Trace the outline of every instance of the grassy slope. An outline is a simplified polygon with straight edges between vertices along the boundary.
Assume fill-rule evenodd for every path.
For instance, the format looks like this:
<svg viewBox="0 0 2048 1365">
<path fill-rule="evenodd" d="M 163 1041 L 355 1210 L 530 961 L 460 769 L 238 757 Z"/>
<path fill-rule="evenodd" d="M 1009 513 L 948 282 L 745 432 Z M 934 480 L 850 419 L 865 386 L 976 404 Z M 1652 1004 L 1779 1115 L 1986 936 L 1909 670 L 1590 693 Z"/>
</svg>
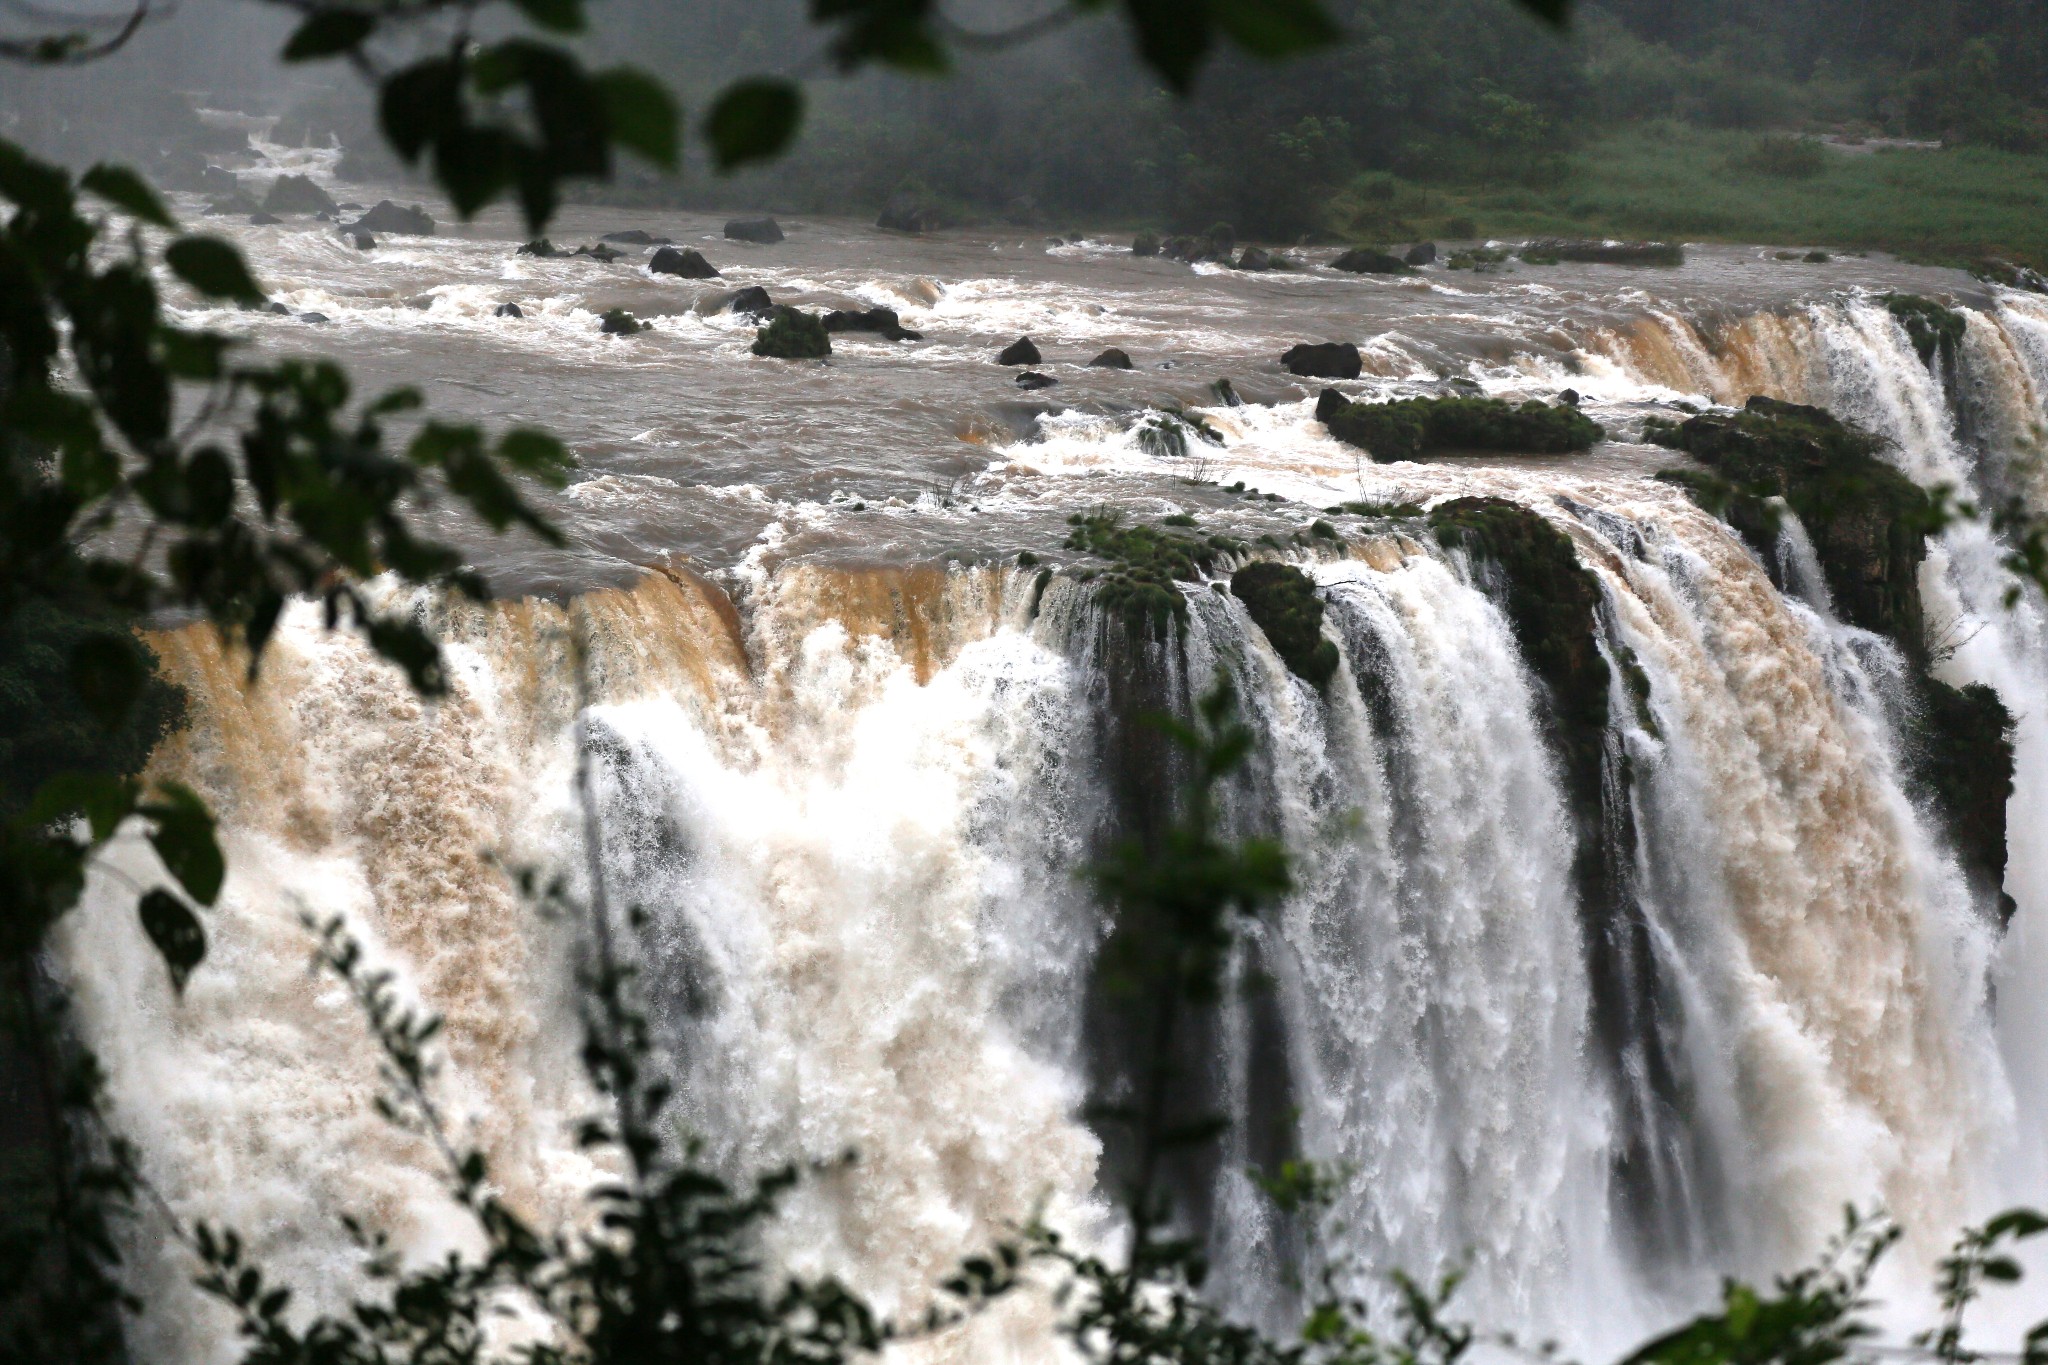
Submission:
<svg viewBox="0 0 2048 1365">
<path fill-rule="evenodd" d="M 1580 147 L 1554 182 L 1540 185 L 1428 186 L 1378 184 L 1345 192 L 1333 206 L 1334 225 L 1362 239 L 1403 237 L 1389 228 L 1411 226 L 1414 235 L 1456 236 L 1464 218 L 1483 236 L 1592 235 L 1735 241 L 1887 251 L 1948 264 L 1995 256 L 2048 266 L 2048 157 L 1972 148 L 1938 151 L 1882 150 L 1865 155 L 1828 154 L 1824 171 L 1809 179 L 1791 179 L 1760 174 L 1735 164 L 1755 143 L 1754 137 L 1664 124 L 1633 125 Z"/>
</svg>

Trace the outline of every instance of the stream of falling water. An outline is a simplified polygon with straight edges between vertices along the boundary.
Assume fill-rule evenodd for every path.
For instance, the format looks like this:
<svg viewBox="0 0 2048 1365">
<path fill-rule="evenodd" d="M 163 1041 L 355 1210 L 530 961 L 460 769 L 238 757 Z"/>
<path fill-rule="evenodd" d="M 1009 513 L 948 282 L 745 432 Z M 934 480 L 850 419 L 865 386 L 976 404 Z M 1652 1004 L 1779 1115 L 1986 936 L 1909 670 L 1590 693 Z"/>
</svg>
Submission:
<svg viewBox="0 0 2048 1365">
<path fill-rule="evenodd" d="M 1979 522 L 1955 525 L 1932 546 L 1920 586 L 1945 681 L 1990 683 L 2019 721 L 2005 886 L 2018 910 L 2002 937 L 1901 777 L 1893 647 L 1836 620 L 1796 522 L 1781 547 L 1783 594 L 1758 556 L 1665 483 L 1629 424 L 1668 401 L 1739 403 L 1753 393 L 1820 404 L 1889 438 L 1888 457 L 1921 484 L 2048 507 L 2048 307 L 2010 295 L 1973 310 L 1952 375 L 1926 366 L 1880 304 L 1853 295 L 1706 323 L 1670 302 L 1576 327 L 1572 345 L 1434 349 L 1385 331 L 1359 392 L 1407 392 L 1427 361 L 1510 397 L 1576 384 L 1621 440 L 1584 461 L 1362 466 L 1313 421 L 1307 397 L 1203 410 L 1221 436 L 1212 479 L 1249 478 L 1302 504 L 1491 494 L 1524 503 L 1566 531 L 1601 587 L 1601 650 L 1642 670 L 1640 703 L 1615 682 L 1609 777 L 1626 772 L 1626 865 L 1649 959 L 1628 1006 L 1669 1075 L 1660 1090 L 1595 1047 L 1568 794 L 1545 734 L 1546 698 L 1481 574 L 1425 537 L 1384 528 L 1298 561 L 1319 583 L 1343 666 L 1324 692 L 1290 674 L 1235 598 L 1192 585 L 1186 627 L 1165 643 L 1129 638 L 1073 578 L 984 565 L 873 567 L 787 552 L 790 537 L 866 509 L 745 485 L 716 492 L 774 517 L 751 550 L 709 578 L 672 566 L 627 586 L 474 608 L 418 601 L 449 641 L 451 694 L 431 706 L 307 608 L 288 615 L 257 683 L 202 630 L 157 636 L 167 672 L 191 694 L 193 722 L 155 761 L 217 803 L 231 869 L 207 965 L 180 999 L 126 921 L 127 882 L 151 875 L 147 846 L 124 840 L 59 942 L 88 1039 L 109 1067 L 113 1108 L 173 1209 L 235 1226 L 311 1307 L 338 1308 L 359 1285 L 338 1215 L 358 1213 L 419 1256 L 470 1243 L 422 1144 L 374 1115 L 375 1055 L 344 991 L 308 973 L 305 917 L 341 916 L 414 1000 L 446 1015 L 444 1098 L 518 1207 L 549 1225 L 574 1221 L 599 1176 L 569 1131 L 594 1102 L 577 1064 L 575 929 L 521 903 L 496 864 L 582 871 L 576 736 L 588 738 L 607 883 L 649 915 L 635 942 L 683 1120 L 727 1171 L 814 1162 L 774 1239 L 781 1263 L 841 1275 L 888 1311 L 916 1312 L 949 1266 L 1037 1211 L 1083 1240 L 1113 1241 L 1096 1137 L 1079 1117 L 1106 1041 L 1090 1034 L 1089 967 L 1106 926 L 1075 872 L 1119 830 L 1135 785 L 1132 699 L 1183 706 L 1220 670 L 1235 679 L 1261 755 L 1229 803 L 1238 825 L 1287 840 L 1298 889 L 1247 936 L 1206 1077 L 1234 1124 L 1200 1198 L 1224 1302 L 1276 1327 L 1297 1307 L 1298 1237 L 1248 1178 L 1276 1131 L 1339 1174 L 1333 1249 L 1368 1296 L 1385 1270 L 1470 1269 L 1464 1312 L 1597 1359 L 1697 1306 L 1723 1272 L 1761 1277 L 1811 1254 L 1846 1202 L 1887 1207 L 1911 1229 L 1898 1283 L 1917 1282 L 1951 1229 L 2001 1203 L 2048 1196 L 2048 618 L 2038 594 L 2009 603 L 2002 547 Z M 1113 406 L 1039 414 L 1030 439 L 992 444 L 975 512 L 1046 518 L 1117 497 L 1145 516 L 1195 505 Z M 232 1360 L 229 1324 L 196 1301 L 178 1248 L 140 1233 L 138 1359 Z M 905 1352 L 933 1361 L 1050 1361 L 1059 1353 L 1049 1304 L 1022 1294 L 963 1331 Z M 1654 1210 L 1631 1206 L 1616 1175 L 1625 1152 L 1655 1152 Z M 958 524 L 950 495 L 870 521 L 890 563 L 913 510 Z M 990 296 L 1040 321 L 1036 295 L 923 290 L 932 319 Z M 571 666 L 576 633 L 588 638 L 586 705 Z M 1067 320 L 1091 341 L 1106 322 L 1083 307 Z"/>
</svg>

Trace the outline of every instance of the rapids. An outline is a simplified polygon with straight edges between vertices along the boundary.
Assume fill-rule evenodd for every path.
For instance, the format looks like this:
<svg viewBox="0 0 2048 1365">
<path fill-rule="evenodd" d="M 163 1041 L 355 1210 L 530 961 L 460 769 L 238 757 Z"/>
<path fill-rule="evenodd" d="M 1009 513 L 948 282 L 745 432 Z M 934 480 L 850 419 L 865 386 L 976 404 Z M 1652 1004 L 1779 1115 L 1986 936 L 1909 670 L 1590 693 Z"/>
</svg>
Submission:
<svg viewBox="0 0 2048 1365">
<path fill-rule="evenodd" d="M 649 916 L 637 942 L 685 1120 L 729 1170 L 817 1161 L 776 1236 L 787 1265 L 840 1272 L 887 1310 L 916 1311 L 950 1263 L 1036 1211 L 1081 1237 L 1114 1240 L 1083 1105 L 1112 1045 L 1091 1022 L 1087 971 L 1105 927 L 1074 871 L 1155 805 L 1168 770 L 1135 716 L 1185 706 L 1220 670 L 1235 678 L 1261 753 L 1228 805 L 1234 825 L 1286 838 L 1298 889 L 1245 938 L 1199 1084 L 1233 1121 L 1218 1158 L 1183 1190 L 1234 1311 L 1284 1327 L 1301 1233 L 1267 1206 L 1245 1171 L 1294 1150 L 1334 1164 L 1338 1249 L 1367 1293 L 1383 1270 L 1470 1266 L 1465 1312 L 1586 1356 L 1616 1350 L 1701 1302 L 1723 1272 L 1762 1276 L 1812 1254 L 1847 1202 L 1890 1208 L 1910 1229 L 1891 1290 L 1902 1305 L 1959 1223 L 2048 1188 L 2048 613 L 2032 591 L 2010 603 L 1999 543 L 1974 522 L 1937 538 L 1919 585 L 1944 681 L 1990 683 L 2019 721 L 2003 931 L 1901 775 L 1897 650 L 1836 619 L 1795 520 L 1773 567 L 1653 473 L 1685 458 L 1635 441 L 1644 415 L 1762 394 L 1823 405 L 1890 438 L 1886 456 L 1921 484 L 2048 505 L 2048 305 L 1886 259 L 1785 264 L 1763 250 L 1697 247 L 1675 272 L 1577 265 L 1397 279 L 1215 272 L 1010 230 L 908 238 L 805 220 L 776 248 L 723 242 L 700 215 L 576 208 L 553 228 L 558 243 L 635 225 L 700 246 L 728 278 L 806 306 L 890 305 L 923 343 L 840 335 L 827 365 L 752 359 L 749 328 L 693 306 L 712 290 L 619 264 L 522 258 L 504 221 L 358 252 L 311 225 L 232 229 L 277 298 L 332 321 L 188 311 L 265 349 L 337 353 L 367 387 L 418 381 L 438 412 L 555 429 L 582 465 L 549 508 L 570 534 L 562 553 L 463 535 L 504 596 L 493 606 L 416 602 L 448 639 L 452 694 L 431 707 L 308 609 L 290 614 L 256 684 L 210 636 L 188 626 L 154 637 L 194 716 L 154 761 L 218 802 L 231 871 L 206 965 L 180 1000 L 123 916 L 147 846 L 123 840 L 59 945 L 121 1124 L 174 1209 L 238 1226 L 276 1271 L 336 1307 L 354 1283 L 341 1212 L 373 1218 L 415 1255 L 463 1242 L 423 1145 L 370 1110 L 376 1059 L 344 993 L 307 972 L 303 915 L 341 915 L 418 1000 L 446 1015 L 444 1097 L 517 1204 L 551 1223 L 575 1218 L 594 1171 L 568 1130 L 592 1100 L 578 1072 L 570 931 L 519 902 L 496 865 L 579 869 L 578 736 L 594 756 L 606 878 Z M 1479 566 L 1398 522 L 1349 523 L 1343 544 L 1285 550 L 1321 585 L 1342 667 L 1322 693 L 1289 672 L 1234 597 L 1189 586 L 1187 625 L 1163 639 L 1125 629 L 1074 577 L 1017 566 L 1021 549 L 1063 568 L 1067 515 L 1104 506 L 1288 541 L 1331 503 L 1477 495 L 1514 499 L 1562 527 L 1599 584 L 1599 649 L 1641 669 L 1640 702 L 1613 671 L 1605 844 L 1632 906 L 1622 1046 L 1603 1045 L 1593 1019 L 1600 952 L 1573 878 L 1572 803 L 1544 727 L 1549 704 Z M 1278 351 L 1325 338 L 1357 340 L 1368 360 L 1352 396 L 1470 391 L 1548 399 L 1570 385 L 1614 438 L 1589 455 L 1372 465 L 1326 435 Z M 158 1310 L 138 1326 L 141 1359 L 229 1360 L 227 1323 L 191 1303 L 181 1251 L 142 1229 L 137 1277 Z M 1037 1362 L 1057 1355 L 1048 1306 L 1026 1295 L 919 1356 Z M 1874 296 L 1887 287 L 1954 296 L 1969 326 L 1951 373 L 1930 371 Z M 1171 403 L 1198 410 L 1222 439 L 1162 457 L 1138 438 L 1141 418 Z M 1026 400 L 993 353 L 1028 332 L 1061 386 Z M 600 337 L 594 315 L 622 305 L 656 322 L 638 339 Z M 326 153 L 270 149 L 275 167 L 323 171 Z M 1134 372 L 1084 367 L 1106 345 L 1132 352 Z"/>
</svg>

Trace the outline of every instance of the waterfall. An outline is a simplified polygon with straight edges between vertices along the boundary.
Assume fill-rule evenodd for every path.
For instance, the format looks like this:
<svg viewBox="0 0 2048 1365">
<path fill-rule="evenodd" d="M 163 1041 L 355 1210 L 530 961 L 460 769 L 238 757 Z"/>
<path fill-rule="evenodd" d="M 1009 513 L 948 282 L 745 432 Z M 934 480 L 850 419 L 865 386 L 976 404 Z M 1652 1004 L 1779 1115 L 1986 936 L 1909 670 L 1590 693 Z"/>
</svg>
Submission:
<svg viewBox="0 0 2048 1365">
<path fill-rule="evenodd" d="M 1469 1269 L 1464 1311 L 1589 1356 L 1618 1349 L 1697 1305 L 1724 1272 L 1763 1277 L 1813 1253 L 1846 1202 L 1887 1207 L 1911 1228 L 1911 1278 L 1960 1222 L 2048 1185 L 2048 847 L 2048 616 L 2034 593 L 2009 606 L 1999 543 L 1980 522 L 1942 532 L 1920 573 L 1936 677 L 1994 687 L 2020 725 L 2005 885 L 2018 909 L 2003 935 L 1906 775 L 1907 662 L 1893 643 L 1837 620 L 1810 541 L 1789 512 L 1769 562 L 1666 484 L 1464 470 L 1385 475 L 1424 496 L 1491 491 L 1567 535 L 1595 599 L 1592 642 L 1609 678 L 1590 791 L 1490 563 L 1398 519 L 1296 562 L 1316 581 L 1342 666 L 1322 689 L 1293 674 L 1223 582 L 1185 585 L 1186 618 L 1164 630 L 1123 620 L 1075 576 L 1018 569 L 746 564 L 713 580 L 673 571 L 562 603 L 416 604 L 448 640 L 450 695 L 430 705 L 307 606 L 289 612 L 259 679 L 196 627 L 153 637 L 194 718 L 154 761 L 216 803 L 231 868 L 206 964 L 177 998 L 127 921 L 128 884 L 152 868 L 146 844 L 124 839 L 58 938 L 87 1039 L 108 1064 L 111 1110 L 174 1210 L 240 1227 L 260 1259 L 331 1309 L 357 1284 L 339 1214 L 366 1216 L 416 1256 L 467 1243 L 425 1145 L 372 1112 L 376 1057 L 344 991 L 309 972 L 302 916 L 340 916 L 412 999 L 446 1015 L 445 1104 L 517 1208 L 551 1226 L 575 1222 L 597 1170 L 568 1129 L 594 1102 L 577 1064 L 576 927 L 522 904 L 497 865 L 561 870 L 587 890 L 573 774 L 586 737 L 607 885 L 645 918 L 630 936 L 682 1121 L 724 1170 L 807 1164 L 772 1249 L 791 1268 L 840 1274 L 888 1311 L 916 1313 L 951 1264 L 1038 1212 L 1085 1243 L 1115 1243 L 1102 1175 L 1114 1153 L 1079 1114 L 1128 1041 L 1106 1036 L 1089 969 L 1107 926 L 1076 870 L 1166 810 L 1173 762 L 1143 713 L 1185 710 L 1220 671 L 1234 681 L 1259 754 L 1223 800 L 1231 828 L 1285 839 L 1297 889 L 1242 940 L 1196 1084 L 1232 1122 L 1216 1154 L 1177 1187 L 1231 1312 L 1284 1325 L 1312 1253 L 1371 1298 L 1385 1270 Z M 1713 324 L 1667 314 L 1588 336 L 1585 363 L 1648 394 L 1738 403 L 1754 392 L 1823 405 L 1889 439 L 1885 456 L 1922 485 L 2042 500 L 2048 308 L 2013 297 L 1973 312 L 1952 374 L 1930 372 L 1883 308 L 1857 299 Z M 179 1248 L 137 1233 L 141 1358 L 227 1360 L 228 1326 L 193 1302 Z M 1053 1309 L 1021 1294 L 961 1335 L 912 1349 L 935 1360 L 1050 1360 Z M 1296 1154 L 1327 1163 L 1338 1183 L 1323 1242 L 1270 1206 L 1249 1171 Z M 1308 421 L 1282 407 L 1242 418 L 1237 433 Z"/>
</svg>

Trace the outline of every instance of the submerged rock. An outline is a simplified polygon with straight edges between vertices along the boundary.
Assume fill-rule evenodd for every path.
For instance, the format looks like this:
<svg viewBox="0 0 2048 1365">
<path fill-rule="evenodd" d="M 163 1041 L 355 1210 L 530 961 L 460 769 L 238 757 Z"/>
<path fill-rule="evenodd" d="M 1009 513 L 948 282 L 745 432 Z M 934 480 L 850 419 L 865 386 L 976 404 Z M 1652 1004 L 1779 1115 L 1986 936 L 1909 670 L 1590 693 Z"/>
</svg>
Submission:
<svg viewBox="0 0 2048 1365">
<path fill-rule="evenodd" d="M 345 234 L 359 251 L 368 251 L 374 249 L 377 245 L 376 239 L 371 233 L 364 231 L 356 231 Z"/>
<path fill-rule="evenodd" d="M 252 216 L 261 211 L 256 201 L 248 195 L 238 193 L 232 195 L 217 197 L 208 203 L 205 213 L 210 216 Z"/>
<path fill-rule="evenodd" d="M 1343 379 L 1357 379 L 1362 371 L 1362 360 L 1356 344 L 1347 343 L 1299 343 L 1282 355 L 1281 362 L 1291 373 L 1304 377 Z"/>
<path fill-rule="evenodd" d="M 1551 406 L 1534 399 L 1517 406 L 1498 400 L 1473 397 L 1414 398 L 1380 403 L 1354 403 L 1335 390 L 1323 390 L 1315 414 L 1337 438 L 1367 451 L 1376 460 L 1409 460 L 1427 452 L 1495 451 L 1515 453 L 1565 453 L 1587 449 L 1606 436 L 1603 428 L 1567 404 Z"/>
<path fill-rule="evenodd" d="M 548 238 L 542 237 L 527 242 L 518 247 L 515 254 L 545 259 L 554 257 L 561 254 Z"/>
<path fill-rule="evenodd" d="M 597 246 L 579 246 L 571 255 L 578 257 L 588 258 L 607 265 L 623 258 L 624 254 L 600 242 Z"/>
<path fill-rule="evenodd" d="M 999 353 L 996 363 L 1007 366 L 1027 366 L 1042 363 L 1042 357 L 1039 350 L 1029 337 L 1021 337 Z"/>
<path fill-rule="evenodd" d="M 896 311 L 879 306 L 863 311 L 833 310 L 823 317 L 823 328 L 829 333 L 860 331 L 876 333 L 891 341 L 922 340 L 922 333 L 902 327 Z"/>
<path fill-rule="evenodd" d="M 1233 573 L 1230 588 L 1290 670 L 1320 689 L 1332 678 L 1340 662 L 1337 647 L 1320 634 L 1324 607 L 1313 582 L 1299 567 L 1263 561 L 1246 565 Z"/>
<path fill-rule="evenodd" d="M 290 174 L 281 176 L 270 186 L 262 205 L 264 212 L 276 214 L 312 214 L 335 211 L 338 205 L 321 187 L 305 175 Z"/>
<path fill-rule="evenodd" d="M 751 350 L 754 355 L 782 359 L 814 359 L 828 357 L 831 353 L 830 339 L 821 318 L 786 305 L 773 307 L 768 324 L 760 329 Z"/>
<path fill-rule="evenodd" d="M 631 336 L 650 329 L 651 325 L 638 319 L 628 309 L 614 308 L 602 314 L 600 320 L 600 331 L 606 335 Z"/>
<path fill-rule="evenodd" d="M 1405 275 L 1413 273 L 1412 267 L 1400 258 L 1374 248 L 1356 247 L 1345 252 L 1331 262 L 1332 268 L 1351 273 Z"/>
<path fill-rule="evenodd" d="M 251 225 L 262 226 L 281 224 L 283 219 L 271 213 L 258 211 L 250 216 L 249 221 Z"/>
<path fill-rule="evenodd" d="M 524 318 L 524 311 L 515 303 L 507 302 L 499 305 L 495 310 L 494 316 L 502 318 Z"/>
<path fill-rule="evenodd" d="M 1133 368 L 1132 361 L 1126 352 L 1116 347 L 1109 347 L 1087 363 L 1091 367 L 1129 370 Z"/>
<path fill-rule="evenodd" d="M 654 254 L 647 267 L 651 273 L 671 275 L 691 279 L 720 278 L 720 273 L 697 249 L 662 246 Z"/>
<path fill-rule="evenodd" d="M 724 236 L 728 239 L 766 245 L 779 243 L 784 240 L 784 234 L 776 220 L 771 216 L 730 220 L 724 226 Z"/>
<path fill-rule="evenodd" d="M 1026 370 L 1017 374 L 1015 381 L 1018 387 L 1027 391 L 1045 389 L 1056 385 L 1059 381 L 1051 376 L 1038 372 Z"/>
<path fill-rule="evenodd" d="M 666 245 L 671 244 L 672 238 L 654 236 L 638 228 L 603 234 L 601 241 L 635 246 Z"/>
<path fill-rule="evenodd" d="M 1257 247 L 1245 247 L 1232 267 L 1240 271 L 1261 272 L 1270 271 L 1278 268 L 1276 258 L 1267 250 Z"/>
<path fill-rule="evenodd" d="M 381 201 L 348 226 L 356 230 L 404 235 L 435 235 L 436 221 L 416 204 L 408 208 L 399 206 L 387 199 Z"/>
<path fill-rule="evenodd" d="M 322 313 L 310 311 L 298 315 L 298 321 L 316 324 L 326 323 L 331 320 Z"/>
</svg>

